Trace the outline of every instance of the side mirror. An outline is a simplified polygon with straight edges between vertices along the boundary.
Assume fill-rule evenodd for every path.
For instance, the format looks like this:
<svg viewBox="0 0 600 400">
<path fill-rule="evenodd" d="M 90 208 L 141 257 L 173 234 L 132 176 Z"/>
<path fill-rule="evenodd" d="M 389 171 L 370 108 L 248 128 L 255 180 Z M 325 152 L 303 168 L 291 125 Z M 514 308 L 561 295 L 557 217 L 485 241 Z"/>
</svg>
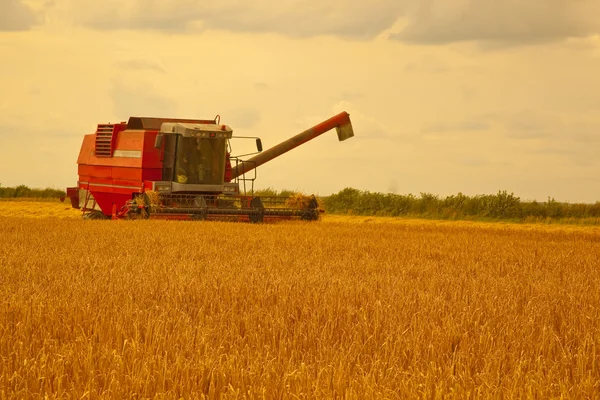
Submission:
<svg viewBox="0 0 600 400">
<path fill-rule="evenodd" d="M 155 139 L 154 147 L 158 149 L 162 146 L 163 139 L 163 135 L 162 134 L 158 134 Z"/>
<path fill-rule="evenodd" d="M 256 140 L 256 145 L 258 152 L 262 152 L 263 149 L 261 140 L 262 139 L 258 138 Z"/>
</svg>

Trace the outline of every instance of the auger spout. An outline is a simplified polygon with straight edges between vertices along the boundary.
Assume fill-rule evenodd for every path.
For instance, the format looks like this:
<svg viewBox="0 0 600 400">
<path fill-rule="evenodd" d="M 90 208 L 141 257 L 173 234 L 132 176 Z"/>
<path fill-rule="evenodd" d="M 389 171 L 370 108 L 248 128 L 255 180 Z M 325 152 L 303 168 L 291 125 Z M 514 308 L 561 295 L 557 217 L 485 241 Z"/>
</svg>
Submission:
<svg viewBox="0 0 600 400">
<path fill-rule="evenodd" d="M 247 160 L 241 162 L 236 166 L 232 168 L 232 179 L 240 176 L 249 171 L 309 141 L 332 129 L 336 129 L 339 141 L 344 141 L 354 136 L 352 124 L 348 113 L 344 111 L 337 115 L 312 127 L 297 135 L 292 137 L 257 155 Z"/>
</svg>

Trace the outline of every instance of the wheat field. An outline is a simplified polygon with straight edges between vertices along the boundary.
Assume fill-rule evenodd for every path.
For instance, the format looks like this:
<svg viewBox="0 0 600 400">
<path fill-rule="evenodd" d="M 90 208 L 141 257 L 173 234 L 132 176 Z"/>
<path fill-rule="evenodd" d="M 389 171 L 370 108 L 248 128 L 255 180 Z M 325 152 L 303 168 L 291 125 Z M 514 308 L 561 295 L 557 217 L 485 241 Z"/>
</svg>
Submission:
<svg viewBox="0 0 600 400">
<path fill-rule="evenodd" d="M 321 222 L 291 222 L 259 225 L 207 222 L 129 221 L 83 221 L 63 204 L 54 204 L 56 214 L 45 215 L 44 207 L 21 215 L 0 202 L 0 264 L 0 398 L 84 398 L 267 398 L 390 398 L 599 398 L 600 394 L 600 235 L 598 229 L 360 218 L 327 216 Z"/>
</svg>

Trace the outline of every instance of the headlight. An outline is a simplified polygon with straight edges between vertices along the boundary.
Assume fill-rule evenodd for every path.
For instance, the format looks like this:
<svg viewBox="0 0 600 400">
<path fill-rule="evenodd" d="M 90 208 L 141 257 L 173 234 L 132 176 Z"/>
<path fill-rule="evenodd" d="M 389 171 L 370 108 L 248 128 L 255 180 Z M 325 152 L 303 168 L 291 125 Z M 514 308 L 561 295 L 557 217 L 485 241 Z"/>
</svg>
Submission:
<svg viewBox="0 0 600 400">
<path fill-rule="evenodd" d="M 166 192 L 170 191 L 170 186 L 168 185 L 156 185 L 156 191 L 162 192 Z"/>
</svg>

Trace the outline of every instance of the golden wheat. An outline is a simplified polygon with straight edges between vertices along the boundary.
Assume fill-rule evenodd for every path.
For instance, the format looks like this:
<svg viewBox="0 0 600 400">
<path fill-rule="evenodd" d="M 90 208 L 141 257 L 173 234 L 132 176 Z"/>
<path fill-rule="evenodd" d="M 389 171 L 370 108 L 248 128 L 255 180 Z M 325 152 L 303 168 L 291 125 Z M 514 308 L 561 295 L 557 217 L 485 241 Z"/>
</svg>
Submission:
<svg viewBox="0 0 600 400">
<path fill-rule="evenodd" d="M 600 235 L 597 230 L 526 226 L 363 219 L 358 224 L 330 217 L 318 223 L 296 222 L 260 225 L 208 222 L 127 221 L 92 221 L 73 219 L 0 217 L 0 398 L 478 398 L 482 397 L 597 398 L 600 392 Z"/>
<path fill-rule="evenodd" d="M 56 199 L 46 201 L 32 200 L 16 199 L 14 200 L 0 200 L 0 216 L 7 217 L 42 218 L 67 218 L 74 219 L 81 218 L 82 215 L 81 211 L 72 208 L 68 199 L 66 202 L 60 202 Z"/>
<path fill-rule="evenodd" d="M 299 193 L 292 193 L 287 199 L 285 203 L 286 206 L 294 208 L 307 208 L 309 207 L 312 200 L 312 197 Z"/>
</svg>

